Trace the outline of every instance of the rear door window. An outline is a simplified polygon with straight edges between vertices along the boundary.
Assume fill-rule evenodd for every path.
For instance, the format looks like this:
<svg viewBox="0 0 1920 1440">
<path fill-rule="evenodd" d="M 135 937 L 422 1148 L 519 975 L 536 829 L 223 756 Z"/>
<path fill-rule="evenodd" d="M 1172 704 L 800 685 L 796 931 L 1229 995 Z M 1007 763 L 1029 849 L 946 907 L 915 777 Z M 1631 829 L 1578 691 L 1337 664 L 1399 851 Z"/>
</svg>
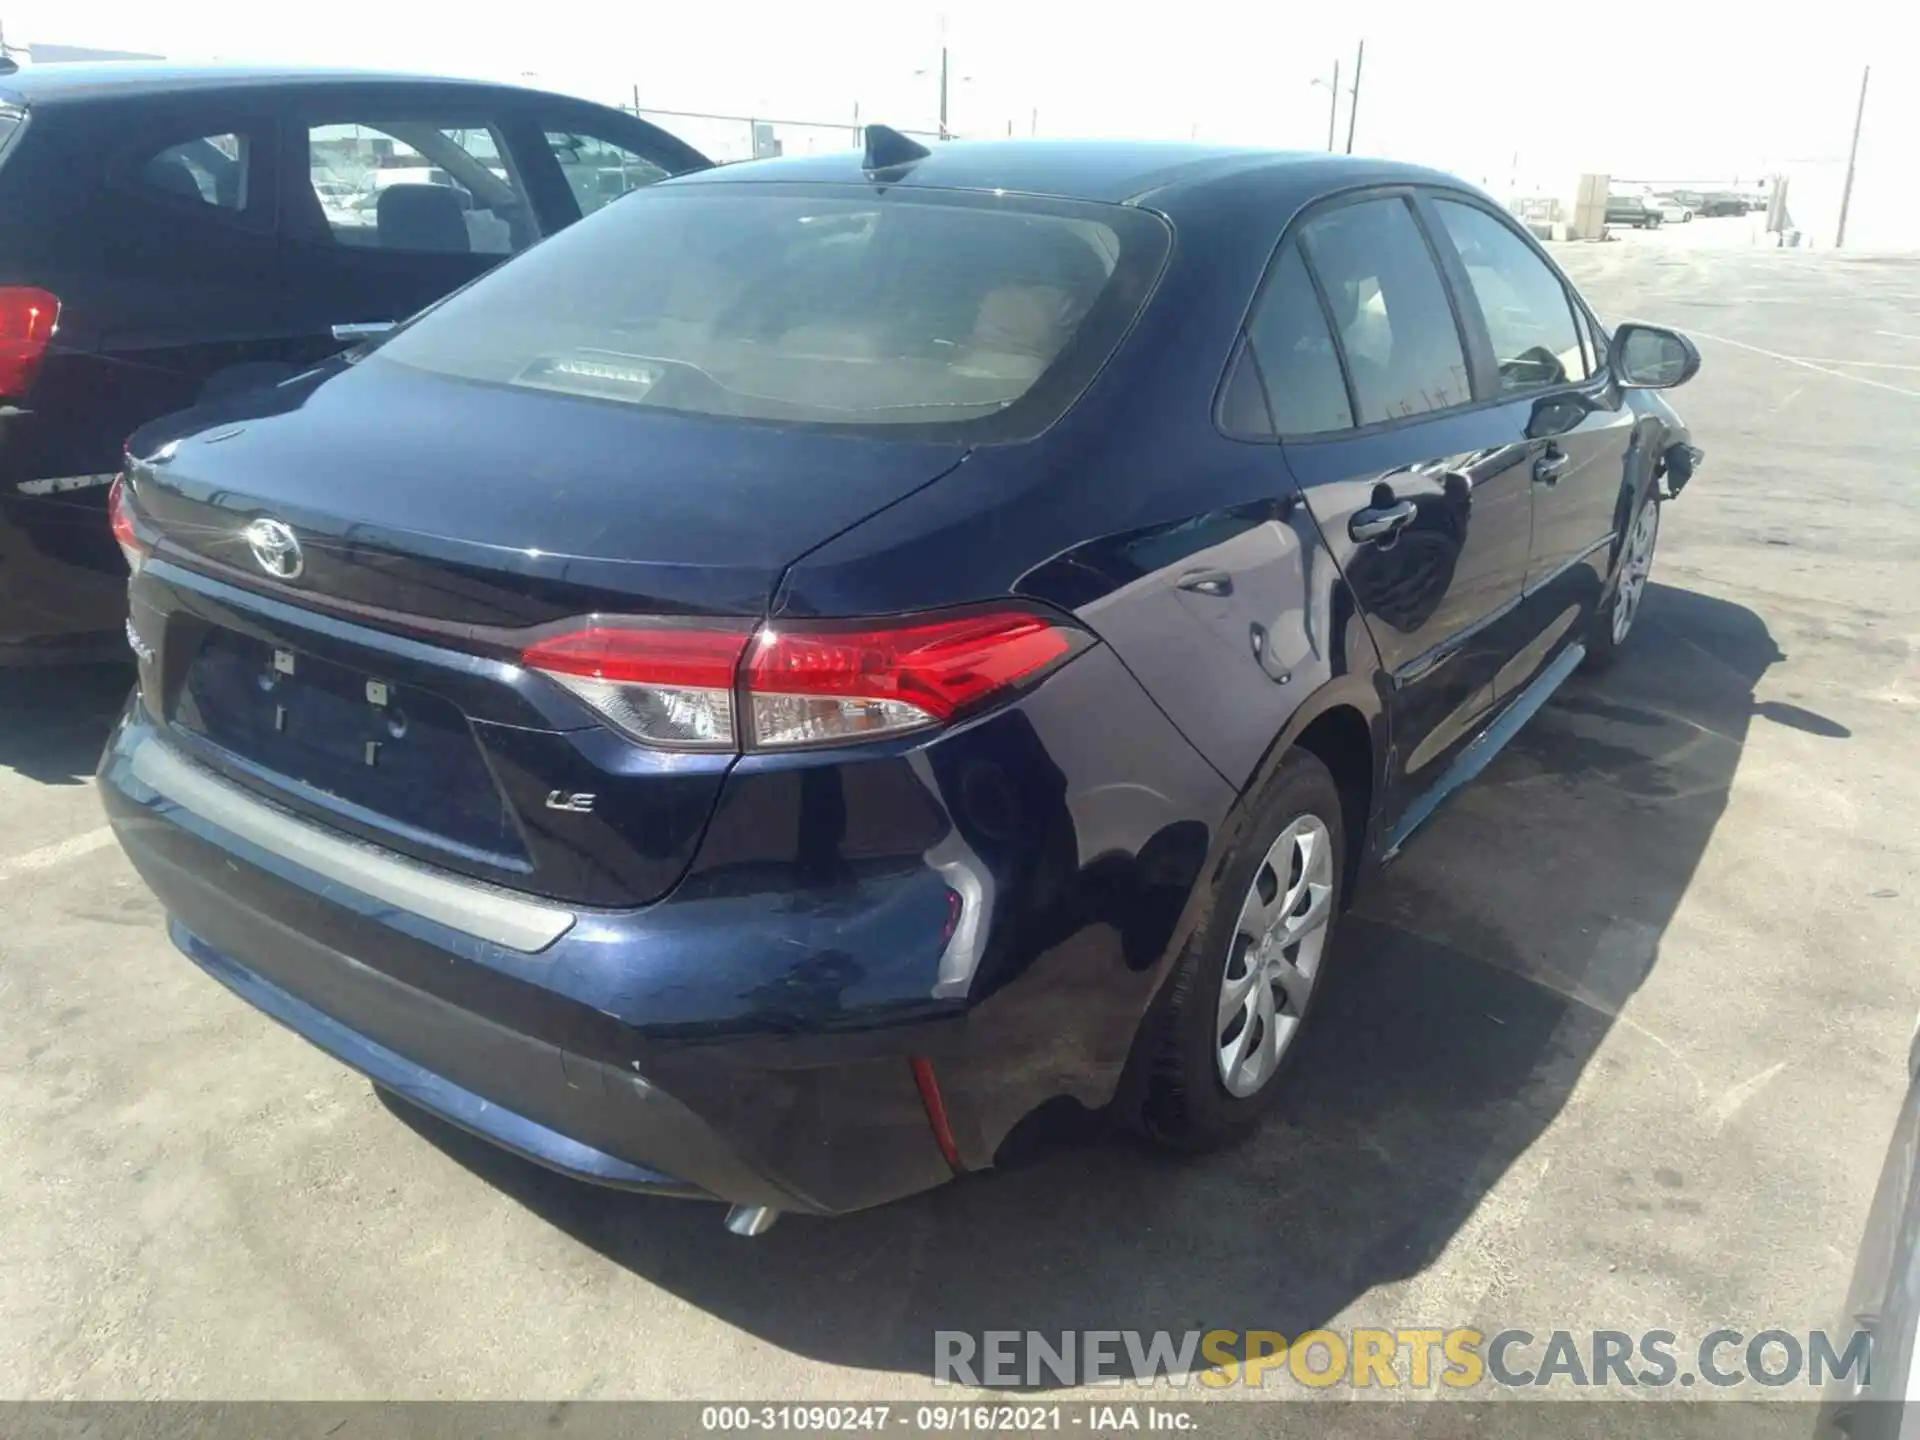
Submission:
<svg viewBox="0 0 1920 1440">
<path fill-rule="evenodd" d="M 1361 425 L 1402 419 L 1463 404 L 1473 399 L 1469 370 L 1453 312 L 1431 251 L 1407 200 L 1396 196 L 1350 203 L 1315 217 L 1304 228 L 1303 243 L 1326 296 L 1351 379 Z"/>
<path fill-rule="evenodd" d="M 1273 270 L 1248 327 L 1249 341 L 1257 357 L 1274 423 L 1280 435 L 1303 436 L 1348 429 L 1354 422 L 1340 362 L 1326 318 L 1298 248 L 1289 243 Z"/>
<path fill-rule="evenodd" d="M 577 130 L 544 130 L 543 137 L 573 195 L 582 217 L 593 213 L 611 201 L 631 191 L 667 178 L 671 172 L 634 150 Z"/>
<path fill-rule="evenodd" d="M 498 131 L 487 123 L 450 124 L 431 121 L 372 118 L 306 126 L 306 185 L 295 178 L 295 204 L 307 223 L 298 227 L 307 239 L 352 248 L 439 254 L 464 254 L 501 257 L 524 248 L 539 236 L 530 204 Z"/>
<path fill-rule="evenodd" d="M 193 206 L 204 206 L 237 214 L 246 211 L 249 201 L 250 138 L 239 133 L 224 133 L 197 137 L 172 144 L 146 157 L 137 170 L 137 182 L 150 194 Z"/>
<path fill-rule="evenodd" d="M 620 404 L 751 420 L 991 438 L 1032 433 L 1071 402 L 1128 327 L 1157 277 L 1169 240 L 1164 221 L 1136 208 L 1007 197 L 718 183 L 654 188 L 588 218 L 424 316 L 375 351 L 376 359 L 502 386 L 548 390 Z"/>
</svg>

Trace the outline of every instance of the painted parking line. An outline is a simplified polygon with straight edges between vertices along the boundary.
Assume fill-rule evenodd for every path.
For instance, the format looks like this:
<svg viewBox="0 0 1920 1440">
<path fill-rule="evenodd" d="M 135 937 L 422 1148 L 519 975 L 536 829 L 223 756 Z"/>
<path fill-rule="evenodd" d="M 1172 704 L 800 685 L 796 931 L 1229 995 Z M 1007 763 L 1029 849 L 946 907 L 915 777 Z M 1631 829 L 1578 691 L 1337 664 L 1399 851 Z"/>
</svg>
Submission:
<svg viewBox="0 0 1920 1440">
<path fill-rule="evenodd" d="M 113 833 L 110 827 L 104 826 L 12 857 L 0 858 L 0 882 L 52 868 L 103 848 L 113 843 Z"/>
<path fill-rule="evenodd" d="M 1748 351 L 1765 357 L 1859 385 L 1920 399 L 1920 390 L 1894 385 L 1865 376 L 1845 372 L 1820 363 L 1781 353 L 1745 342 L 1715 335 L 1689 327 L 1686 334 Z"/>
<path fill-rule="evenodd" d="M 1890 362 L 1828 357 L 1802 357 L 1791 357 L 1810 364 L 1845 366 L 1859 368 L 1885 369 L 1920 372 L 1920 363 L 1906 362 Z"/>
</svg>

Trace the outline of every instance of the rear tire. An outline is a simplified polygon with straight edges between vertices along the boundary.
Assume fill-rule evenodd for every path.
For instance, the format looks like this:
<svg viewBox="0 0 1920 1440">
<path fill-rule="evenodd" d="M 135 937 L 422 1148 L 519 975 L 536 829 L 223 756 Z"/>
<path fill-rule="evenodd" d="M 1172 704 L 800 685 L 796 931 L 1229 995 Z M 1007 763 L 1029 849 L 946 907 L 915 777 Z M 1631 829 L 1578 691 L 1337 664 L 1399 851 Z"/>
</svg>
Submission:
<svg viewBox="0 0 1920 1440">
<path fill-rule="evenodd" d="M 1606 602 L 1596 610 L 1591 623 L 1583 669 L 1590 672 L 1601 672 L 1614 664 L 1632 636 L 1642 608 L 1657 545 L 1660 507 L 1657 489 L 1649 487 L 1621 544 L 1613 587 Z"/>
<path fill-rule="evenodd" d="M 1292 750 L 1253 804 L 1255 818 L 1234 858 L 1211 885 L 1207 919 L 1188 943 L 1150 1016 L 1152 1057 L 1139 1115 L 1140 1128 L 1157 1143 L 1187 1152 L 1206 1151 L 1237 1141 L 1254 1129 L 1281 1092 L 1330 962 L 1344 886 L 1347 857 L 1340 792 L 1325 764 L 1307 751 Z"/>
</svg>

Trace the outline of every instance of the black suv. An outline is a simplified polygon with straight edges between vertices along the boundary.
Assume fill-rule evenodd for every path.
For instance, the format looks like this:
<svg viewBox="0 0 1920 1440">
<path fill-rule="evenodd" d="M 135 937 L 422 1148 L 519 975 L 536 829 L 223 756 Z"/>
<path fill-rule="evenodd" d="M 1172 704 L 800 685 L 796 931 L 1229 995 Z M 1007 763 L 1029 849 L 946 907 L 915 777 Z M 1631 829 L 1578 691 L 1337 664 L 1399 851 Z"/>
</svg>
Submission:
<svg viewBox="0 0 1920 1440">
<path fill-rule="evenodd" d="M 1609 194 L 1605 208 L 1604 223 L 1623 225 L 1635 228 L 1658 228 L 1663 222 L 1663 212 L 1642 194 Z"/>
<path fill-rule="evenodd" d="M 563 96 L 506 86 L 404 75 L 129 63 L 15 68 L 0 60 L 0 663 L 85 657 L 123 646 L 125 566 L 106 523 L 105 500 L 126 436 L 143 423 L 228 389 L 284 378 L 341 349 L 344 340 L 403 318 L 631 188 L 711 163 L 682 141 L 628 114 Z"/>
</svg>

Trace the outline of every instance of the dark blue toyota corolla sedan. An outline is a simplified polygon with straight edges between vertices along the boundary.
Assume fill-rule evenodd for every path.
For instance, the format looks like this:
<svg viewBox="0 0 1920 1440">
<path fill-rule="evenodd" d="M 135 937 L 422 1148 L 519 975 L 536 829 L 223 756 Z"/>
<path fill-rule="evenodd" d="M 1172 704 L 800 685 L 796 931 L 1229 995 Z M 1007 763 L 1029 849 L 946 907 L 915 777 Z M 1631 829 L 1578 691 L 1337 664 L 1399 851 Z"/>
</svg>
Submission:
<svg viewBox="0 0 1920 1440">
<path fill-rule="evenodd" d="M 134 437 L 112 515 L 133 570 L 129 631 L 141 678 L 99 772 L 114 825 L 189 957 L 242 996 L 395 1093 L 552 1168 L 617 1187 L 730 1201 L 734 1229 L 755 1234 L 780 1211 L 849 1212 L 986 1169 L 1060 1113 L 1107 1112 L 1187 1149 L 1242 1135 L 1278 1095 L 1355 884 L 1500 747 L 1576 665 L 1609 661 L 1633 633 L 1662 513 L 1700 457 L 1660 396 L 1699 364 L 1684 337 L 1647 325 L 1605 330 L 1540 248 L 1484 195 L 1442 174 L 1372 161 L 1185 147 L 1027 143 L 920 146 L 876 127 L 865 150 L 691 174 L 627 196 L 342 359 L 280 385 L 179 415 Z"/>
</svg>

